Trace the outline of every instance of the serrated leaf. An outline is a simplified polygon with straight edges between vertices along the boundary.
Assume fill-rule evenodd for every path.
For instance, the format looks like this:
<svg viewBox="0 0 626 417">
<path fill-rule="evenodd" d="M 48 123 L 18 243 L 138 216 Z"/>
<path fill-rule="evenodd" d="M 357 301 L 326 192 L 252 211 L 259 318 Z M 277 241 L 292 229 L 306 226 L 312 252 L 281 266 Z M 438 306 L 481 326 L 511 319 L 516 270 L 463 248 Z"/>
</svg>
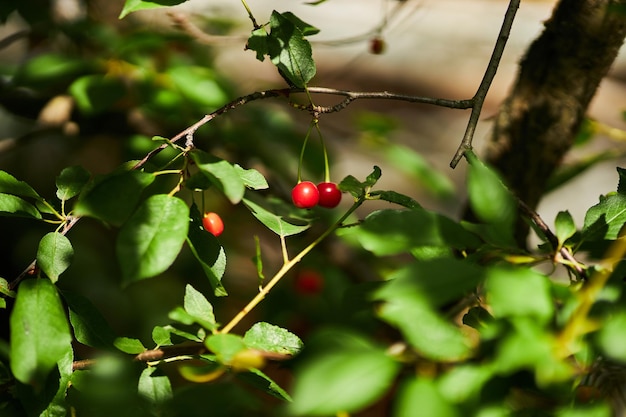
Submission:
<svg viewBox="0 0 626 417">
<path fill-rule="evenodd" d="M 260 190 L 269 188 L 269 184 L 263 175 L 258 171 L 254 169 L 245 169 L 235 163 L 234 167 L 239 174 L 245 186 L 250 189 L 255 190 Z"/>
<path fill-rule="evenodd" d="M 472 151 L 465 153 L 469 163 L 467 184 L 468 188 L 470 205 L 477 218 L 482 222 L 488 224 L 493 232 L 491 237 L 496 239 L 503 244 L 514 244 L 514 226 L 517 216 L 517 203 L 513 195 L 503 183 L 496 172 L 479 160 Z"/>
<path fill-rule="evenodd" d="M 130 171 L 115 172 L 98 178 L 80 195 L 73 212 L 78 216 L 92 217 L 117 226 L 127 220 L 139 202 L 143 190 L 154 181 L 154 175 L 139 171 L 134 170 Z"/>
<path fill-rule="evenodd" d="M 37 264 L 46 275 L 55 283 L 61 274 L 69 267 L 72 261 L 74 253 L 71 243 L 67 237 L 57 232 L 50 232 L 41 239 L 39 244 L 36 258 Z"/>
<path fill-rule="evenodd" d="M 410 252 L 416 248 L 424 246 L 442 246 L 460 249 L 474 247 L 479 244 L 478 239 L 449 218 L 423 209 L 403 210 L 388 210 L 376 211 L 368 215 L 358 227 L 347 229 L 342 233 L 355 237 L 364 248 L 378 255 L 383 256 Z"/>
<path fill-rule="evenodd" d="M 188 0 L 154 0 L 150 1 L 140 0 L 126 0 L 123 9 L 119 15 L 119 19 L 123 18 L 130 13 L 138 11 L 163 7 L 174 6 L 185 2 Z"/>
<path fill-rule="evenodd" d="M 149 402 L 153 406 L 161 406 L 165 403 L 173 398 L 172 386 L 168 376 L 164 375 L 156 375 L 158 372 L 158 368 L 152 367 L 147 367 L 142 372 L 139 378 L 138 385 L 138 394 Z"/>
<path fill-rule="evenodd" d="M 577 230 L 574 220 L 569 211 L 560 211 L 557 215 L 555 221 L 555 234 L 561 246 L 564 242 L 575 234 Z"/>
<path fill-rule="evenodd" d="M 216 329 L 217 325 L 213 311 L 213 307 L 203 294 L 198 291 L 189 284 L 187 284 L 185 289 L 184 306 L 185 311 L 191 315 L 196 321 L 199 324 L 211 331 Z"/>
<path fill-rule="evenodd" d="M 0 193 L 12 194 L 17 196 L 33 198 L 37 200 L 43 200 L 34 189 L 29 185 L 26 182 L 18 180 L 13 176 L 7 172 L 3 171 L 0 171 Z"/>
<path fill-rule="evenodd" d="M 293 402 L 289 406 L 290 415 L 301 416 L 322 416 L 356 412 L 375 402 L 388 390 L 399 369 L 399 364 L 381 350 L 377 349 L 338 349 L 338 350 L 312 358 L 297 370 L 292 391 Z"/>
<path fill-rule="evenodd" d="M 114 340 L 114 346 L 121 351 L 130 354 L 138 354 L 143 352 L 147 350 L 143 345 L 141 341 L 137 339 L 125 337 L 119 337 Z"/>
<path fill-rule="evenodd" d="M 128 284 L 135 281 L 152 277 L 166 271 L 177 257 L 185 241 L 189 226 L 189 208 L 181 198 L 159 194 L 152 196 L 143 202 L 137 210 L 123 226 L 118 236 L 116 247 L 116 254 L 121 267 L 124 282 Z"/>
<path fill-rule="evenodd" d="M 58 362 L 70 352 L 72 338 L 65 312 L 56 288 L 49 279 L 29 279 L 22 282 L 18 289 L 15 304 L 10 317 L 10 364 L 12 372 L 16 379 L 25 384 L 31 385 L 39 390 L 44 384 L 50 372 L 56 367 Z"/>
<path fill-rule="evenodd" d="M 242 199 L 245 205 L 258 220 L 275 233 L 280 236 L 289 236 L 297 234 L 306 230 L 311 226 L 307 225 L 296 225 L 288 222 L 283 219 L 282 216 L 277 215 L 268 211 L 259 205 L 248 199 Z"/>
<path fill-rule="evenodd" d="M 9 194 L 0 193 L 0 213 L 4 213 L 4 215 L 8 215 L 20 217 L 26 217 L 30 218 L 41 219 L 42 217 L 36 207 L 17 196 Z"/>
<path fill-rule="evenodd" d="M 92 347 L 102 349 L 108 349 L 112 347 L 115 336 L 113 331 L 102 315 L 88 299 L 78 294 L 65 292 L 62 295 L 69 307 L 69 316 L 71 325 L 74 331 L 74 336 L 79 343 Z"/>
<path fill-rule="evenodd" d="M 273 63 L 285 77 L 286 77 L 297 87 L 304 88 L 311 79 L 315 76 L 316 70 L 315 63 L 312 56 L 312 49 L 310 43 L 304 38 L 304 34 L 294 23 L 290 18 L 273 10 L 270 20 L 271 31 L 267 39 L 268 53 Z"/>
<path fill-rule="evenodd" d="M 198 260 L 214 291 L 214 296 L 224 296 L 228 295 L 226 290 L 221 282 L 226 266 L 226 257 L 225 252 L 218 239 L 212 234 L 207 232 L 203 227 L 201 215 L 196 205 L 192 204 L 190 212 L 190 221 L 187 242 L 195 258 Z"/>
<path fill-rule="evenodd" d="M 622 227 L 626 222 L 626 195 L 616 193 L 605 197 L 601 197 L 600 202 L 589 209 L 585 216 L 582 232 L 584 239 L 588 240 L 603 239 L 612 240 L 617 238 Z"/>
<path fill-rule="evenodd" d="M 63 169 L 56 179 L 56 184 L 57 188 L 56 195 L 60 200 L 65 201 L 74 197 L 80 193 L 87 184 L 91 176 L 91 175 L 87 170 L 80 166 L 74 166 Z"/>
<path fill-rule="evenodd" d="M 244 343 L 250 348 L 281 354 L 295 355 L 299 353 L 303 347 L 303 344 L 299 337 L 285 329 L 265 322 L 258 322 L 253 325 L 245 334 L 243 338 Z"/>
<path fill-rule="evenodd" d="M 245 186 L 243 181 L 235 167 L 227 161 L 221 159 L 202 151 L 195 149 L 190 154 L 195 163 L 202 173 L 216 185 L 233 204 L 239 203 L 243 197 L 245 190 Z"/>
</svg>

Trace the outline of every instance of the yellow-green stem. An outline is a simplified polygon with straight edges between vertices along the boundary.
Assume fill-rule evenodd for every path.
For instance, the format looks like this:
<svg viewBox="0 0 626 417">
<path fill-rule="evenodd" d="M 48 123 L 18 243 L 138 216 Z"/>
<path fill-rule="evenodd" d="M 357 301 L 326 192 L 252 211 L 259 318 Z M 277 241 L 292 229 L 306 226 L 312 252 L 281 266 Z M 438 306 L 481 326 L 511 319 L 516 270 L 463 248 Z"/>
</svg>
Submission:
<svg viewBox="0 0 626 417">
<path fill-rule="evenodd" d="M 354 203 L 352 207 L 338 220 L 314 241 L 305 248 L 292 259 L 285 263 L 275 275 L 243 309 L 228 323 L 218 333 L 228 333 L 248 314 L 262 301 L 269 292 L 284 276 L 292 268 L 298 263 L 312 250 L 321 242 L 338 228 L 339 228 L 346 219 L 366 200 L 364 196 Z"/>
</svg>

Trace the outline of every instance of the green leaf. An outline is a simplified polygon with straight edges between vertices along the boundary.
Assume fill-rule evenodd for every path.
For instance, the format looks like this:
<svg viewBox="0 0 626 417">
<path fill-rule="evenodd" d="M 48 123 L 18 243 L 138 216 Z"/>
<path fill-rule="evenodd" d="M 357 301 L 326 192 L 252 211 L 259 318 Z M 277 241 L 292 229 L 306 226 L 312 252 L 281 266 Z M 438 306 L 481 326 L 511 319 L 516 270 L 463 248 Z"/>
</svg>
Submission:
<svg viewBox="0 0 626 417">
<path fill-rule="evenodd" d="M 236 354 L 246 349 L 246 346 L 241 336 L 230 334 L 216 333 L 218 334 L 209 335 L 205 340 L 205 345 L 209 350 L 215 354 L 219 362 L 226 364 L 230 363 Z"/>
<path fill-rule="evenodd" d="M 463 415 L 445 398 L 444 398 L 433 380 L 425 378 L 413 378 L 404 382 L 401 387 L 397 397 L 394 415 L 398 417 L 421 416 L 456 417 Z"/>
<path fill-rule="evenodd" d="M 72 337 L 66 315 L 56 288 L 49 279 L 29 279 L 22 282 L 18 289 L 15 304 L 10 317 L 10 364 L 12 372 L 16 379 L 25 384 L 30 384 L 36 389 L 43 387 L 47 377 L 57 364 L 71 349 Z"/>
<path fill-rule="evenodd" d="M 169 68 L 167 72 L 173 82 L 174 86 L 178 89 L 185 98 L 202 107 L 208 111 L 220 107 L 228 101 L 228 97 L 217 80 L 214 72 L 210 68 L 188 65 Z"/>
<path fill-rule="evenodd" d="M 290 405 L 289 410 L 293 415 L 321 416 L 334 415 L 340 412 L 352 413 L 360 410 L 375 402 L 389 389 L 399 369 L 399 365 L 381 349 L 340 349 L 310 358 L 296 373 L 293 389 L 293 401 Z"/>
<path fill-rule="evenodd" d="M 93 217 L 108 223 L 118 226 L 128 219 L 140 200 L 142 191 L 154 181 L 154 175 L 138 171 L 117 171 L 99 178 L 94 181 L 79 198 L 74 209 L 74 213 L 79 216 Z"/>
<path fill-rule="evenodd" d="M 132 354 L 138 354 L 143 352 L 147 350 L 143 345 L 141 341 L 137 339 L 125 337 L 119 337 L 114 340 L 114 346 L 121 351 L 125 353 Z"/>
<path fill-rule="evenodd" d="M 161 273 L 168 269 L 177 257 L 186 238 L 189 226 L 189 209 L 184 201 L 176 197 L 159 194 L 152 196 L 145 200 L 121 229 L 117 240 L 116 249 L 117 257 L 120 263 L 125 283 L 130 283 L 135 281 L 152 277 Z"/>
<path fill-rule="evenodd" d="M 201 215 L 196 205 L 192 204 L 190 212 L 190 221 L 187 242 L 195 258 L 198 260 L 214 291 L 214 296 L 224 296 L 228 295 L 221 282 L 226 266 L 226 257 L 225 252 L 218 239 L 212 234 L 207 232 L 203 227 Z"/>
<path fill-rule="evenodd" d="M 408 253 L 413 249 L 423 246 L 442 246 L 460 249 L 475 247 L 479 244 L 478 239 L 449 218 L 420 208 L 410 210 L 384 210 L 376 211 L 368 215 L 359 227 L 348 229 L 343 232 L 348 235 L 354 236 L 364 248 L 380 256 Z"/>
<path fill-rule="evenodd" d="M 56 197 L 63 201 L 67 201 L 80 193 L 87 184 L 91 176 L 91 175 L 87 170 L 80 166 L 72 166 L 64 169 L 56 179 L 56 184 L 57 188 Z"/>
<path fill-rule="evenodd" d="M 560 211 L 557 215 L 555 221 L 555 234 L 558 240 L 560 245 L 563 245 L 565 241 L 574 235 L 577 231 L 576 226 L 574 220 L 569 211 Z"/>
<path fill-rule="evenodd" d="M 551 287 L 549 278 L 528 268 L 515 268 L 493 267 L 488 270 L 485 282 L 485 288 L 487 300 L 495 317 L 531 316 L 543 324 L 551 319 L 554 312 L 554 306 L 551 295 Z"/>
<path fill-rule="evenodd" d="M 154 0 L 150 1 L 138 0 L 126 0 L 124 7 L 119 16 L 119 20 L 123 18 L 130 13 L 142 10 L 151 9 L 170 6 L 174 6 L 185 2 L 188 0 Z"/>
<path fill-rule="evenodd" d="M 514 197 L 507 187 L 503 184 L 499 176 L 493 170 L 478 159 L 472 151 L 466 153 L 469 164 L 468 175 L 468 181 L 469 203 L 474 213 L 480 221 L 492 225 L 495 235 L 491 237 L 497 237 L 500 242 L 504 244 L 514 244 L 513 234 L 513 230 L 517 215 L 517 203 Z"/>
<path fill-rule="evenodd" d="M 169 379 L 166 375 L 154 375 L 158 372 L 158 368 L 152 367 L 147 367 L 142 372 L 139 378 L 138 385 L 138 394 L 149 402 L 153 406 L 161 406 L 173 398 L 173 395 L 171 383 Z"/>
<path fill-rule="evenodd" d="M 282 216 L 277 215 L 268 211 L 259 205 L 248 199 L 244 199 L 243 201 L 246 206 L 257 219 L 276 234 L 280 236 L 289 236 L 297 234 L 306 230 L 311 226 L 307 225 L 296 225 L 288 222 L 283 219 Z"/>
<path fill-rule="evenodd" d="M 8 281 L 4 278 L 0 278 L 0 294 L 13 298 L 15 298 L 17 292 L 10 290 Z"/>
<path fill-rule="evenodd" d="M 415 209 L 422 208 L 418 202 L 412 198 L 403 194 L 393 191 L 383 191 L 378 190 L 370 192 L 371 197 L 377 197 L 381 200 L 396 204 L 411 209 Z"/>
<path fill-rule="evenodd" d="M 602 326 L 596 336 L 596 340 L 606 356 L 611 359 L 623 362 L 626 361 L 626 353 L 622 347 L 625 346 L 626 338 L 626 313 L 622 311 L 610 316 L 602 322 Z"/>
<path fill-rule="evenodd" d="M 380 150 L 384 152 L 384 156 L 399 170 L 409 175 L 415 179 L 431 193 L 440 198 L 448 198 L 454 195 L 454 185 L 448 177 L 432 167 L 424 157 L 410 148 L 406 146 L 389 142 L 381 145 Z"/>
<path fill-rule="evenodd" d="M 264 61 L 265 55 L 269 55 L 268 42 L 268 33 L 264 27 L 259 27 L 261 28 L 256 29 L 251 32 L 251 35 L 248 39 L 246 45 L 246 49 L 256 51 L 256 59 L 260 61 Z"/>
<path fill-rule="evenodd" d="M 78 342 L 91 347 L 102 349 L 108 349 L 113 347 L 113 342 L 115 338 L 115 334 L 103 316 L 89 300 L 81 295 L 75 293 L 63 292 L 62 295 L 69 307 L 69 314 L 70 322 L 74 331 L 74 336 Z"/>
<path fill-rule="evenodd" d="M 273 11 L 270 20 L 271 31 L 267 39 L 268 53 L 273 63 L 286 78 L 297 87 L 304 88 L 311 79 L 315 76 L 316 70 L 315 63 L 312 56 L 312 51 L 310 43 L 304 37 L 304 33 L 292 19 L 294 15 L 283 14 Z M 307 28 L 312 28 L 312 26 L 305 24 Z"/>
<path fill-rule="evenodd" d="M 79 109 L 83 112 L 89 114 L 94 114 L 101 113 L 108 109 L 110 109 L 119 101 L 126 97 L 128 93 L 127 88 L 124 82 L 121 78 L 102 74 L 91 74 L 77 78 L 69 87 L 69 91 L 73 97 Z"/>
<path fill-rule="evenodd" d="M 237 378 L 251 385 L 256 388 L 281 400 L 288 401 L 293 401 L 290 395 L 274 381 L 268 376 L 260 370 L 252 368 L 249 372 L 237 373 Z"/>
<path fill-rule="evenodd" d="M 50 232 L 43 237 L 39 244 L 36 258 L 37 264 L 46 275 L 51 279 L 53 283 L 57 281 L 59 277 L 70 265 L 72 261 L 74 253 L 73 248 L 69 239 L 60 233 L 56 232 Z"/>
<path fill-rule="evenodd" d="M 250 189 L 255 190 L 260 190 L 269 188 L 269 184 L 263 175 L 258 171 L 254 169 L 245 169 L 235 163 L 234 167 L 239 174 L 245 186 Z"/>
<path fill-rule="evenodd" d="M 619 233 L 626 221 L 626 195 L 614 193 L 605 197 L 600 197 L 600 202 L 589 209 L 586 214 L 582 231 L 583 239 L 588 240 L 595 240 L 602 239 L 613 240 L 617 238 Z"/>
<path fill-rule="evenodd" d="M 214 183 L 225 195 L 233 204 L 239 203 L 243 197 L 245 190 L 244 182 L 235 167 L 227 161 L 218 158 L 195 148 L 190 154 L 192 158 L 202 173 Z"/>
<path fill-rule="evenodd" d="M 494 374 L 492 367 L 484 364 L 477 365 L 471 364 L 463 364 L 450 369 L 447 373 L 442 376 L 438 384 L 440 393 L 448 400 L 455 403 L 461 403 L 478 397 L 484 385 Z"/>
<path fill-rule="evenodd" d="M 458 327 L 447 321 L 437 312 L 433 310 L 428 301 L 419 294 L 410 292 L 405 294 L 385 294 L 385 303 L 379 308 L 378 313 L 381 318 L 399 329 L 410 344 L 425 357 L 436 360 L 458 360 L 466 357 L 471 351 L 469 339 Z"/>
<path fill-rule="evenodd" d="M 429 302 L 433 307 L 440 307 L 465 295 L 475 289 L 483 277 L 484 271 L 478 267 L 465 261 L 449 257 L 414 262 L 392 273 L 383 285 L 375 294 L 377 298 L 392 300 L 396 297 L 403 297 L 409 294 L 416 294 Z"/>
<path fill-rule="evenodd" d="M 207 329 L 212 331 L 217 329 L 217 325 L 213 311 L 213 307 L 203 294 L 198 291 L 189 284 L 187 284 L 185 289 L 184 304 L 185 311 L 194 317 L 195 321 Z"/>
<path fill-rule="evenodd" d="M 0 193 L 0 213 L 6 213 L 3 215 L 8 215 L 20 217 L 26 217 L 30 218 L 41 219 L 42 217 L 37 208 L 19 197 L 13 195 Z"/>
<path fill-rule="evenodd" d="M 25 182 L 18 180 L 10 174 L 4 171 L 0 171 L 0 193 L 12 194 L 17 196 L 33 198 L 37 200 L 44 201 L 33 188 Z"/>
<path fill-rule="evenodd" d="M 250 348 L 281 354 L 294 355 L 299 353 L 303 347 L 303 344 L 299 337 L 285 329 L 265 322 L 258 322 L 253 325 L 245 334 L 242 341 Z"/>
<path fill-rule="evenodd" d="M 320 32 L 319 29 L 303 21 L 291 12 L 285 12 L 280 15 L 288 20 L 305 36 L 309 36 L 314 35 Z"/>
</svg>

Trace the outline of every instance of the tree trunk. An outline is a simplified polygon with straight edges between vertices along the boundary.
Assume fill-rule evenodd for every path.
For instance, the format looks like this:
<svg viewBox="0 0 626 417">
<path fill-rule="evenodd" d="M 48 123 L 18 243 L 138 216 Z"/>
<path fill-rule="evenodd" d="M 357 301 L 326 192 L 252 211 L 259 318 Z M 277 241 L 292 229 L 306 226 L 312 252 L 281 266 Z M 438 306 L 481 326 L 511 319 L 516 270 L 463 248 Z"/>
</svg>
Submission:
<svg viewBox="0 0 626 417">
<path fill-rule="evenodd" d="M 486 161 L 502 173 L 505 181 L 522 201 L 534 210 L 545 190 L 546 181 L 559 165 L 564 155 L 571 147 L 594 93 L 616 57 L 626 35 L 626 0 L 560 0 L 541 35 L 534 41 L 521 61 L 518 77 L 510 94 L 501 107 L 496 119 L 493 135 L 487 151 Z M 528 231 L 526 222 L 519 222 L 516 231 L 516 239 L 524 247 Z"/>
</svg>

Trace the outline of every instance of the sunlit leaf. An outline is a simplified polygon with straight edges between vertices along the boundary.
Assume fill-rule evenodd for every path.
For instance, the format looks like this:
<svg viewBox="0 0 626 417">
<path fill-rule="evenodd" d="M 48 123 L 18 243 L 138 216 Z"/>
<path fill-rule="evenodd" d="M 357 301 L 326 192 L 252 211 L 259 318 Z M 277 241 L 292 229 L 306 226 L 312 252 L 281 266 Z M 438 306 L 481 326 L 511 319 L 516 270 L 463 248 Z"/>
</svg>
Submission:
<svg viewBox="0 0 626 417">
<path fill-rule="evenodd" d="M 35 190 L 29 185 L 26 182 L 18 180 L 10 174 L 4 171 L 0 171 L 0 193 L 12 194 L 17 196 L 33 198 L 41 201 L 41 198 Z"/>
<path fill-rule="evenodd" d="M 244 335 L 243 340 L 246 346 L 263 351 L 271 352 L 281 354 L 295 355 L 299 353 L 303 346 L 303 344 L 299 337 L 285 329 L 265 322 L 257 322 Z"/>
<path fill-rule="evenodd" d="M 198 291 L 189 284 L 187 284 L 185 288 L 184 304 L 184 308 L 186 312 L 193 316 L 197 323 L 210 330 L 216 330 L 217 325 L 213 311 L 213 307 L 203 294 Z"/>
<path fill-rule="evenodd" d="M 137 339 L 125 337 L 119 337 L 114 340 L 114 346 L 121 351 L 130 354 L 138 354 L 146 350 L 147 350 L 143 345 L 141 341 Z"/>
<path fill-rule="evenodd" d="M 296 22 L 294 23 L 293 15 L 283 14 L 273 11 L 270 20 L 271 31 L 267 39 L 267 50 L 272 62 L 279 70 L 294 85 L 301 88 L 305 87 L 309 81 L 313 78 L 316 72 L 315 63 L 312 56 L 312 51 L 310 43 L 305 39 L 303 31 L 312 32 L 312 26 L 308 25 L 304 27 Z"/>
<path fill-rule="evenodd" d="M 21 198 L 14 195 L 0 193 L 0 215 L 8 215 L 22 217 L 26 217 L 38 219 L 41 219 L 41 215 L 37 208 Z"/>
<path fill-rule="evenodd" d="M 244 199 L 243 201 L 246 206 L 257 219 L 276 234 L 280 236 L 288 236 L 297 234 L 306 230 L 311 226 L 307 225 L 296 225 L 286 221 L 280 216 L 270 212 L 257 204 L 248 199 Z"/>
<path fill-rule="evenodd" d="M 419 416 L 458 417 L 464 415 L 449 401 L 443 397 L 436 384 L 433 380 L 425 378 L 413 378 L 404 382 L 401 387 L 396 402 L 394 416 L 400 417 Z"/>
<path fill-rule="evenodd" d="M 269 188 L 267 181 L 263 175 L 258 171 L 254 169 L 245 169 L 235 163 L 234 167 L 239 174 L 246 187 L 255 190 L 260 190 Z"/>
<path fill-rule="evenodd" d="M 528 268 L 504 268 L 494 267 L 488 269 L 485 284 L 486 295 L 487 301 L 495 317 L 530 316 L 542 322 L 549 320 L 554 312 L 554 305 L 551 295 L 551 287 L 549 278 Z"/>
<path fill-rule="evenodd" d="M 213 182 L 233 204 L 239 203 L 243 197 L 245 190 L 244 182 L 235 167 L 227 161 L 218 158 L 205 152 L 195 149 L 190 154 L 195 163 L 203 174 Z"/>
<path fill-rule="evenodd" d="M 37 264 L 46 275 L 55 283 L 61 274 L 69 267 L 73 259 L 74 251 L 70 241 L 67 237 L 57 232 L 50 232 L 40 240 L 36 258 Z"/>
<path fill-rule="evenodd" d="M 626 353 L 623 348 L 626 342 L 626 313 L 622 312 L 617 313 L 617 314 L 610 316 L 605 320 L 596 337 L 598 343 L 608 358 L 622 362 L 626 361 Z"/>
<path fill-rule="evenodd" d="M 469 164 L 467 185 L 469 194 L 469 202 L 473 212 L 480 221 L 489 225 L 493 233 L 491 237 L 496 239 L 503 244 L 514 244 L 513 236 L 514 226 L 517 216 L 517 203 L 513 195 L 494 170 L 479 160 L 473 152 L 466 153 Z"/>
<path fill-rule="evenodd" d="M 583 238 L 588 240 L 603 239 L 611 240 L 616 239 L 621 229 L 626 222 L 626 194 L 614 193 L 607 196 L 602 196 L 599 203 L 590 208 L 586 213 L 582 230 Z"/>
<path fill-rule="evenodd" d="M 130 13 L 142 10 L 158 8 L 162 7 L 173 6 L 186 2 L 188 0 L 153 0 L 149 1 L 141 0 L 126 0 L 123 9 L 119 15 L 119 19 L 123 18 Z"/>
<path fill-rule="evenodd" d="M 293 401 L 290 405 L 289 409 L 292 415 L 321 416 L 334 415 L 340 412 L 356 412 L 375 402 L 389 389 L 399 369 L 399 365 L 381 349 L 344 349 L 330 352 L 310 358 L 297 372 L 292 392 Z"/>
<path fill-rule="evenodd" d="M 241 336 L 232 334 L 216 333 L 218 334 L 209 335 L 205 340 L 205 346 L 216 355 L 220 363 L 227 364 L 231 363 L 237 354 L 247 348 Z"/>
<path fill-rule="evenodd" d="M 164 375 L 158 375 L 158 368 L 154 367 L 146 367 L 141 374 L 138 383 L 138 394 L 149 402 L 153 406 L 159 406 L 172 399 L 173 396 L 171 383 L 168 376 Z"/>
<path fill-rule="evenodd" d="M 116 247 L 117 258 L 120 263 L 125 283 L 130 283 L 138 280 L 152 277 L 165 271 L 176 259 L 186 238 L 189 225 L 189 209 L 185 202 L 179 198 L 166 195 L 159 194 L 151 197 L 144 201 L 122 228 L 118 236 Z"/>
<path fill-rule="evenodd" d="M 72 338 L 65 312 L 56 288 L 49 279 L 29 279 L 22 282 L 18 289 L 15 304 L 10 317 L 10 348 L 11 352 L 10 359 L 11 370 L 16 379 L 25 384 L 29 384 L 37 389 L 42 387 L 48 375 L 62 358 L 70 351 Z"/>
<path fill-rule="evenodd" d="M 443 246 L 461 249 L 476 246 L 479 242 L 475 236 L 450 219 L 442 215 L 419 208 L 411 210 L 384 210 L 376 211 L 368 215 L 359 227 L 350 228 L 343 232 L 356 238 L 364 248 L 380 256 L 407 253 L 413 249 L 422 246 Z"/>
<path fill-rule="evenodd" d="M 575 225 L 574 220 L 569 211 L 560 211 L 557 215 L 555 221 L 555 234 L 561 246 L 564 242 L 575 234 L 577 230 Z"/>
</svg>

